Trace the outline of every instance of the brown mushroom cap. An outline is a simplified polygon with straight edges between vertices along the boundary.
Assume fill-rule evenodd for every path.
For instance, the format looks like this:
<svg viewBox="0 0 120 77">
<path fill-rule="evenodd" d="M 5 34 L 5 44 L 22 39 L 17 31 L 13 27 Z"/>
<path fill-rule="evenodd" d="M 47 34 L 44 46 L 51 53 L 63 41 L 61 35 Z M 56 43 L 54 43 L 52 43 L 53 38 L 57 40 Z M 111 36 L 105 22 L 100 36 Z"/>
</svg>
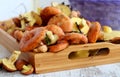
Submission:
<svg viewBox="0 0 120 77">
<path fill-rule="evenodd" d="M 27 64 L 27 62 L 25 60 L 21 59 L 17 60 L 15 63 L 15 67 L 16 65 L 17 70 L 21 71 L 23 68 L 23 66 Z"/>
</svg>

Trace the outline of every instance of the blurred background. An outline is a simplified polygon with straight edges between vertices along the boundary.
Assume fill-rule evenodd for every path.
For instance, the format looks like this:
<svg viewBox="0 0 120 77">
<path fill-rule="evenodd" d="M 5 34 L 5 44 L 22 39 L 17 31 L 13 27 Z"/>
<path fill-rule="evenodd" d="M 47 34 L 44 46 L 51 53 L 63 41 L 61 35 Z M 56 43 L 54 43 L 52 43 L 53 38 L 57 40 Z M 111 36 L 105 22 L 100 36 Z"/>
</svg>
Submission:
<svg viewBox="0 0 120 77">
<path fill-rule="evenodd" d="M 73 10 L 79 10 L 81 12 L 82 16 L 91 21 L 98 21 L 103 25 L 107 25 L 112 27 L 113 29 L 120 30 L 120 16 L 119 18 L 120 14 L 120 0 L 8 0 L 10 1 L 6 0 L 0 0 L 0 6 L 1 4 L 0 11 L 1 9 L 0 14 L 0 21 L 3 20 L 8 19 L 12 17 L 17 16 L 20 14 L 33 10 L 35 11 L 37 7 L 45 7 L 46 5 L 50 5 L 52 1 L 53 2 L 59 2 L 57 3 L 65 2 L 65 4 L 70 4 Z"/>
<path fill-rule="evenodd" d="M 32 10 L 36 10 L 37 7 L 44 7 L 48 5 L 51 5 L 51 2 L 56 2 L 60 3 L 65 2 L 67 4 L 69 4 L 69 1 L 67 0 L 8 0 L 10 1 L 6 0 L 0 0 L 0 7 L 1 5 L 0 10 L 1 10 L 0 13 L 0 21 L 3 20 L 8 19 L 12 17 L 17 16 L 22 13 L 24 13 Z"/>
<path fill-rule="evenodd" d="M 71 5 L 74 10 L 79 10 L 81 12 L 82 16 L 89 20 L 94 21 L 98 21 L 103 25 L 107 25 L 112 27 L 113 29 L 120 30 L 120 0 L 69 0 Z"/>
<path fill-rule="evenodd" d="M 15 16 L 19 15 L 20 13 L 24 13 L 26 11 L 31 11 L 29 10 L 33 9 L 33 4 L 32 0 L 8 0 L 10 1 L 6 0 L 0 0 L 0 7 L 1 5 L 0 10 L 0 20 L 3 20 L 8 19 Z"/>
</svg>

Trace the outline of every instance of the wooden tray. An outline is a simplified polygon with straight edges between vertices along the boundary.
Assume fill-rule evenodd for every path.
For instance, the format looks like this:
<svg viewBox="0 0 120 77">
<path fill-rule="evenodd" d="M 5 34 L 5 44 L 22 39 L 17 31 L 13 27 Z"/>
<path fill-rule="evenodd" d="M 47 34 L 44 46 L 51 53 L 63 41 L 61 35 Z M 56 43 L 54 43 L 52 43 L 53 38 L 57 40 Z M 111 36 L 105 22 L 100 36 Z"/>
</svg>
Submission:
<svg viewBox="0 0 120 77">
<path fill-rule="evenodd" d="M 27 60 L 33 65 L 35 69 L 35 73 L 44 73 L 56 71 L 72 69 L 84 67 L 93 66 L 104 64 L 119 62 L 120 62 L 120 45 L 118 44 L 114 44 L 106 42 L 102 42 L 100 43 L 95 43 L 79 45 L 72 45 L 65 49 L 57 53 L 53 53 L 49 52 L 45 53 L 34 53 L 30 52 L 22 53 L 21 57 L 19 58 L 23 58 Z M 109 50 L 107 54 L 106 55 L 92 56 L 93 57 L 79 58 L 73 59 L 69 58 L 70 53 L 81 50 L 87 50 L 100 49 L 102 48 L 107 48 Z M 10 52 L 13 52 L 15 50 L 19 50 L 19 46 L 15 39 L 13 38 L 8 34 L 2 30 L 0 28 L 0 44 L 7 48 Z"/>
</svg>

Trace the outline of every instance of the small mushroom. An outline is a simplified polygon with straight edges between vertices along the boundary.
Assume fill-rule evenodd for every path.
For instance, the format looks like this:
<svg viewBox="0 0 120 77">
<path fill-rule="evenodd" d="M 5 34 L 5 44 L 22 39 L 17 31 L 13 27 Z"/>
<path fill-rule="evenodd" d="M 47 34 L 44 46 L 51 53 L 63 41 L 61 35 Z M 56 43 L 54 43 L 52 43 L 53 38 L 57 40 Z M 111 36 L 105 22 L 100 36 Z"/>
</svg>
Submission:
<svg viewBox="0 0 120 77">
<path fill-rule="evenodd" d="M 43 53 L 47 52 L 48 48 L 47 45 L 43 45 L 41 46 L 40 46 L 34 49 L 33 52 L 40 53 L 38 52 L 43 52 Z"/>
<path fill-rule="evenodd" d="M 17 27 L 21 27 L 20 18 L 19 17 L 15 17 L 11 19 L 13 20 L 13 21 Z"/>
<path fill-rule="evenodd" d="M 18 30 L 16 30 L 15 32 L 14 30 L 13 36 L 16 40 L 20 41 L 23 36 L 24 33 L 22 31 Z"/>
<path fill-rule="evenodd" d="M 15 65 L 18 71 L 21 71 L 22 70 L 24 65 L 28 64 L 25 60 L 21 59 L 18 59 L 15 63 Z"/>
<path fill-rule="evenodd" d="M 20 18 L 26 23 L 31 26 L 35 25 L 33 24 L 41 25 L 42 23 L 42 19 L 41 18 L 36 12 L 32 11 L 30 12 L 28 12 L 21 15 Z"/>
<path fill-rule="evenodd" d="M 33 66 L 30 64 L 26 65 L 23 65 L 23 70 L 21 72 L 22 74 L 27 75 L 32 74 L 34 70 Z"/>
<path fill-rule="evenodd" d="M 79 11 L 77 11 L 73 10 L 72 12 L 71 10 L 71 14 L 70 17 L 80 17 L 81 15 Z"/>
<path fill-rule="evenodd" d="M 43 46 L 38 47 L 38 51 L 41 52 L 47 52 L 48 48 L 46 45 L 41 45 Z"/>
<path fill-rule="evenodd" d="M 18 58 L 21 53 L 20 51 L 14 51 L 10 57 L 9 59 L 5 58 L 2 60 L 3 66 L 4 69 L 10 72 L 16 71 L 17 70 L 14 64 Z"/>
</svg>

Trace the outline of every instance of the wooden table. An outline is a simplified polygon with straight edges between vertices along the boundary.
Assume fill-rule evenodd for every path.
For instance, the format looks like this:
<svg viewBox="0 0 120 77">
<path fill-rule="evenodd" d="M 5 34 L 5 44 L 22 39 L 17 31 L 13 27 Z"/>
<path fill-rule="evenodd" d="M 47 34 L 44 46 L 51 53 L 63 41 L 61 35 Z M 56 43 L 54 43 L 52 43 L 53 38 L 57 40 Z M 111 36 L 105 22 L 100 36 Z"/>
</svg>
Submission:
<svg viewBox="0 0 120 77">
<path fill-rule="evenodd" d="M 120 77 L 120 63 L 114 63 L 116 64 L 112 64 L 97 66 L 85 68 L 73 69 L 74 70 L 61 71 L 48 73 L 42 74 L 33 74 L 26 76 L 29 77 Z M 0 70 L 0 77 L 4 77 L 2 76 L 7 77 L 25 77 L 24 75 L 20 74 L 20 73 L 19 71 L 10 73 L 11 72 L 7 72 L 4 70 Z M 1 55 L 0 53 L 0 58 L 9 56 L 10 54 L 4 47 L 0 46 L 0 51 Z"/>
</svg>

